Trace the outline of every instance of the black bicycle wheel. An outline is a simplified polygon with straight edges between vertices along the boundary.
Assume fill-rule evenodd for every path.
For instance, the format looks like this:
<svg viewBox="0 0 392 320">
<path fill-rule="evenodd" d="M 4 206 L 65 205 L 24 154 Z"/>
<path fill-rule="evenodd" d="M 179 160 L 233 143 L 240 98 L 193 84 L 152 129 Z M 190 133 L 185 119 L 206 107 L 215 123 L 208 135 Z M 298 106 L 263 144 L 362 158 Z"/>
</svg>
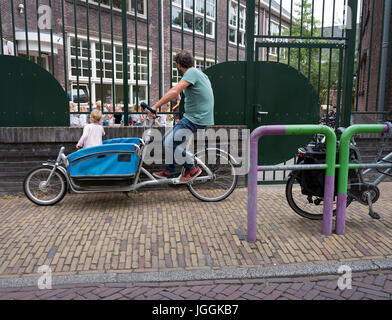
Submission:
<svg viewBox="0 0 392 320">
<path fill-rule="evenodd" d="M 323 220 L 323 198 L 319 197 L 309 197 L 302 194 L 300 185 L 295 185 L 295 182 L 299 182 L 299 179 L 295 175 L 291 175 L 289 179 L 286 184 L 286 198 L 290 207 L 292 208 L 294 212 L 305 218 L 313 220 Z M 347 199 L 347 208 L 351 203 L 353 198 L 349 197 Z M 336 199 L 334 202 L 334 209 L 333 214 L 336 215 Z"/>
</svg>

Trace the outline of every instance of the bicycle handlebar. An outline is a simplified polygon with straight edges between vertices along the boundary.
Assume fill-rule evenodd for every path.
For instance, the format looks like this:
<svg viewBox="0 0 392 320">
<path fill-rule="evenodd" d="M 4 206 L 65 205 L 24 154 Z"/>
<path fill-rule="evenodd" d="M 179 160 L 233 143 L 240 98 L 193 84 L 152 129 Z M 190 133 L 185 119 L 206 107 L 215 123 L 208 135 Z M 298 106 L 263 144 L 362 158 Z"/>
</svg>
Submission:
<svg viewBox="0 0 392 320">
<path fill-rule="evenodd" d="M 146 103 L 142 102 L 140 105 L 145 111 L 146 109 L 156 116 L 157 118 L 157 111 L 153 110 L 151 107 L 146 104 Z"/>
</svg>

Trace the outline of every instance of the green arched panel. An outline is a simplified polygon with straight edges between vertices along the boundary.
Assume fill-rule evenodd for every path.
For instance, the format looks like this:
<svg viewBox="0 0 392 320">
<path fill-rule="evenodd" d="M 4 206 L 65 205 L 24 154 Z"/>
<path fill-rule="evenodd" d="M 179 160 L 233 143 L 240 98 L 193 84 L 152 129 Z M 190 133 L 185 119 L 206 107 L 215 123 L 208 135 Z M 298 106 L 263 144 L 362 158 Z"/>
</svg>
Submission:
<svg viewBox="0 0 392 320">
<path fill-rule="evenodd" d="M 245 105 L 246 84 L 246 62 L 226 62 L 211 67 L 205 71 L 211 81 L 215 98 L 215 125 L 246 125 L 252 130 L 262 125 L 316 124 L 318 123 L 320 108 L 315 90 L 307 79 L 295 69 L 284 64 L 272 62 L 254 62 L 255 77 L 254 82 L 255 86 L 254 95 L 248 99 L 248 105 Z M 259 163 L 265 165 L 277 164 L 291 159 L 299 147 L 309 142 L 311 136 L 270 136 L 261 138 L 259 146 L 260 150 L 259 155 L 260 159 Z M 246 120 L 245 110 L 253 115 L 255 111 L 268 112 L 268 115 L 263 115 L 259 118 L 255 115 L 250 123 Z M 257 110 L 254 110 L 254 105 L 258 105 Z"/>
<path fill-rule="evenodd" d="M 52 75 L 40 66 L 26 59 L 18 57 L 0 55 L 0 116 L 0 127 L 41 127 L 70 126 L 69 105 L 67 95 L 58 82 Z"/>
</svg>

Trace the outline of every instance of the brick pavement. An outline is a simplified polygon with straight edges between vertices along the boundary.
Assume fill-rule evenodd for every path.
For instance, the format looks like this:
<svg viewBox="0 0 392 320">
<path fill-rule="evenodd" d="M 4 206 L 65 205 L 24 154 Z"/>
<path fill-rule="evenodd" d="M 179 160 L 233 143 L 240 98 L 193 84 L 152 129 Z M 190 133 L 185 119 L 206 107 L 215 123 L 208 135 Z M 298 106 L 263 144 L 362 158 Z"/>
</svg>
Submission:
<svg viewBox="0 0 392 320">
<path fill-rule="evenodd" d="M 37 275 L 39 265 L 50 265 L 54 274 L 72 274 L 116 272 L 141 272 L 179 270 L 213 270 L 218 269 L 329 262 L 334 261 L 342 262 L 363 259 L 392 258 L 392 218 L 390 210 L 392 202 L 392 184 L 384 183 L 381 187 L 381 197 L 375 208 L 383 218 L 379 221 L 370 219 L 366 207 L 355 203 L 348 208 L 346 236 L 321 237 L 322 222 L 304 219 L 295 214 L 288 206 L 281 187 L 260 187 L 257 243 L 249 244 L 238 237 L 237 230 L 246 227 L 247 190 L 237 189 L 231 197 L 221 203 L 205 203 L 196 199 L 185 189 L 171 189 L 159 192 L 149 191 L 132 194 L 130 200 L 122 194 L 67 195 L 59 204 L 52 207 L 38 207 L 23 197 L 0 198 L 0 278 L 31 275 Z"/>
<path fill-rule="evenodd" d="M 392 271 L 372 271 L 353 274 L 352 289 L 340 290 L 338 286 L 338 276 L 332 275 L 313 277 L 264 279 L 220 280 L 148 283 L 119 283 L 64 285 L 55 286 L 50 290 L 40 290 L 36 287 L 0 289 L 0 300 L 392 300 Z"/>
</svg>

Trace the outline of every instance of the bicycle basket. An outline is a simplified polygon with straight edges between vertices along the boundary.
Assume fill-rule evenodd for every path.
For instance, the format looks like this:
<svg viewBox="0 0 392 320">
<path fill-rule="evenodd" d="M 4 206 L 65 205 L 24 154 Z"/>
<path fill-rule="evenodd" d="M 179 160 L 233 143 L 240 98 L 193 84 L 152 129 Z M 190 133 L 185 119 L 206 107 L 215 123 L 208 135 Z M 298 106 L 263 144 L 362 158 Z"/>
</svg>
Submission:
<svg viewBox="0 0 392 320">
<path fill-rule="evenodd" d="M 104 141 L 103 145 L 82 149 L 69 155 L 68 154 L 69 165 L 67 169 L 71 177 L 77 179 L 110 179 L 114 178 L 119 179 L 127 179 L 133 176 L 136 172 L 139 162 L 139 157 L 136 152 L 135 144 L 139 145 L 140 141 L 136 138 L 130 139 L 116 139 Z"/>
</svg>

